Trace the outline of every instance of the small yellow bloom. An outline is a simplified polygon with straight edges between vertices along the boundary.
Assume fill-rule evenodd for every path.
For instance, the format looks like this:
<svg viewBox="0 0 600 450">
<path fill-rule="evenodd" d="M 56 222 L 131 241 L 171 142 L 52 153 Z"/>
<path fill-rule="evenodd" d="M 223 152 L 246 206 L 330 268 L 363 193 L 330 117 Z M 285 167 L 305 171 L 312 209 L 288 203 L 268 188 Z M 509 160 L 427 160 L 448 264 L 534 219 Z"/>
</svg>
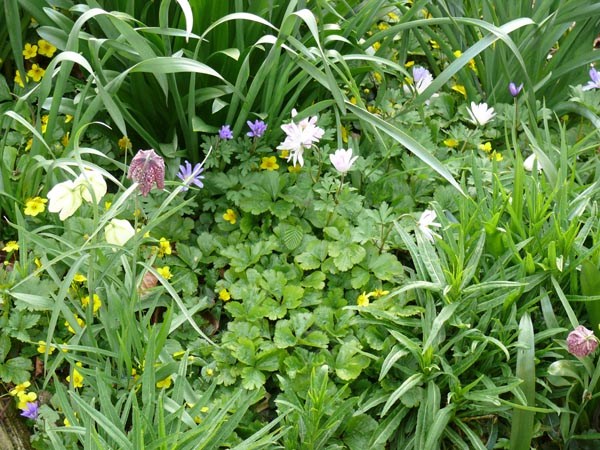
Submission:
<svg viewBox="0 0 600 450">
<path fill-rule="evenodd" d="M 42 263 L 40 259 L 41 258 L 35 257 L 34 260 L 34 262 L 37 268 L 38 269 L 42 267 Z"/>
<path fill-rule="evenodd" d="M 132 144 L 128 137 L 127 136 L 123 136 L 122 138 L 118 140 L 118 146 L 121 150 L 125 150 L 124 151 L 132 148 Z"/>
<path fill-rule="evenodd" d="M 376 289 L 375 291 L 371 292 L 371 295 L 376 298 L 378 298 L 386 295 L 390 293 L 389 292 L 388 290 Z"/>
<path fill-rule="evenodd" d="M 36 57 L 38 50 L 38 46 L 27 43 L 24 48 L 22 52 L 23 55 L 26 60 L 31 59 Z"/>
<path fill-rule="evenodd" d="M 172 383 L 172 378 L 170 374 L 169 376 L 164 379 L 157 382 L 156 385 L 157 388 L 168 388 L 170 387 Z"/>
<path fill-rule="evenodd" d="M 46 134 L 45 133 L 47 129 L 47 125 L 46 123 L 42 123 L 41 126 L 41 130 L 42 134 Z"/>
<path fill-rule="evenodd" d="M 203 406 L 202 408 L 201 406 L 200 412 L 205 413 L 207 413 L 209 411 L 209 407 L 205 406 Z"/>
<path fill-rule="evenodd" d="M 66 417 L 63 421 L 64 426 L 66 427 L 70 427 L 71 425 L 70 421 L 69 421 Z"/>
<path fill-rule="evenodd" d="M 172 248 L 170 243 L 165 237 L 161 237 L 159 241 L 159 250 L 158 255 L 159 257 L 163 257 L 165 255 L 171 255 L 172 253 Z"/>
<path fill-rule="evenodd" d="M 45 205 L 48 201 L 47 199 L 39 197 L 35 197 L 26 200 L 25 204 L 24 215 L 34 216 L 34 217 L 41 213 L 45 211 Z"/>
<path fill-rule="evenodd" d="M 51 58 L 54 54 L 56 52 L 57 48 L 48 42 L 44 40 L 38 40 L 38 53 L 41 55 Z"/>
<path fill-rule="evenodd" d="M 77 321 L 78 324 L 82 329 L 85 325 L 85 321 L 82 319 L 76 314 L 74 316 L 76 321 Z M 75 334 L 76 333 L 74 329 L 69 323 L 68 321 L 65 321 L 64 324 L 67 328 L 67 330 L 73 334 Z"/>
<path fill-rule="evenodd" d="M 369 298 L 372 294 L 371 293 L 367 294 L 364 292 L 358 296 L 357 301 L 357 305 L 363 307 L 369 305 Z"/>
<path fill-rule="evenodd" d="M 457 140 L 453 138 L 448 138 L 443 141 L 444 146 L 445 145 L 451 148 L 455 148 L 457 147 L 459 143 L 458 140 Z"/>
<path fill-rule="evenodd" d="M 357 104 L 357 100 L 356 97 L 352 96 L 350 99 L 350 104 L 351 102 L 354 106 L 355 105 Z"/>
<path fill-rule="evenodd" d="M 31 77 L 34 82 L 38 82 L 41 80 L 45 73 L 45 69 L 41 68 L 38 64 L 33 64 L 31 68 L 27 73 L 28 76 Z"/>
<path fill-rule="evenodd" d="M 376 83 L 380 84 L 383 80 L 383 75 L 378 72 L 373 72 L 373 76 L 375 80 Z"/>
<path fill-rule="evenodd" d="M 490 153 L 489 158 L 493 161 L 499 162 L 503 160 L 503 158 L 502 154 L 496 151 L 494 151 Z"/>
<path fill-rule="evenodd" d="M 302 169 L 302 166 L 298 165 L 292 165 L 288 166 L 288 172 L 293 173 L 300 173 Z"/>
<path fill-rule="evenodd" d="M 98 310 L 99 310 L 102 305 L 102 302 L 100 298 L 97 294 L 93 294 L 93 306 L 92 306 L 94 315 Z M 82 307 L 87 308 L 90 302 L 90 296 L 86 296 L 81 299 Z"/>
<path fill-rule="evenodd" d="M 26 144 L 25 151 L 29 151 L 32 147 L 33 143 L 33 138 L 30 138 L 27 142 Z"/>
<path fill-rule="evenodd" d="M 487 142 L 483 144 L 479 144 L 478 148 L 483 151 L 487 153 L 489 153 L 492 151 L 492 147 L 490 142 Z"/>
<path fill-rule="evenodd" d="M 47 124 L 49 120 L 49 115 L 43 115 L 42 114 L 41 119 L 42 124 Z"/>
<path fill-rule="evenodd" d="M 223 219 L 227 221 L 231 224 L 235 224 L 237 220 L 237 216 L 234 210 L 231 209 L 227 209 L 226 213 L 223 214 Z"/>
<path fill-rule="evenodd" d="M 22 383 L 15 386 L 9 393 L 12 396 L 16 396 L 20 394 L 21 393 L 25 393 L 27 389 L 32 385 L 29 381 L 26 381 Z"/>
<path fill-rule="evenodd" d="M 374 42 L 372 46 L 375 51 L 378 51 L 380 49 L 381 45 L 382 44 L 378 41 L 377 41 L 375 42 Z"/>
<path fill-rule="evenodd" d="M 457 50 L 453 52 L 453 55 L 458 59 L 461 55 L 462 57 L 462 52 L 461 50 Z"/>
<path fill-rule="evenodd" d="M 219 298 L 223 301 L 229 301 L 231 298 L 231 296 L 228 290 L 227 289 L 223 289 L 219 291 Z"/>
<path fill-rule="evenodd" d="M 65 124 L 71 122 L 73 120 L 73 116 L 69 114 L 66 114 L 65 117 Z"/>
<path fill-rule="evenodd" d="M 456 84 L 452 86 L 451 89 L 461 94 L 466 98 L 467 96 L 466 90 L 464 86 L 459 84 Z"/>
<path fill-rule="evenodd" d="M 74 368 L 73 371 L 72 383 L 74 388 L 79 388 L 83 387 L 83 384 L 84 378 L 78 370 Z M 66 381 L 71 384 L 71 377 L 70 375 L 66 377 Z"/>
<path fill-rule="evenodd" d="M 87 279 L 83 274 L 77 273 L 76 273 L 73 278 L 73 281 L 77 283 L 82 283 L 88 280 Z"/>
<path fill-rule="evenodd" d="M 409 60 L 411 61 L 408 61 L 404 64 L 406 68 L 409 68 L 415 65 L 415 61 L 413 60 Z"/>
<path fill-rule="evenodd" d="M 279 166 L 276 161 L 276 157 L 275 156 L 272 156 L 268 157 L 263 157 L 261 161 L 260 169 L 271 171 L 279 169 Z"/>
<path fill-rule="evenodd" d="M 47 346 L 45 341 L 38 341 L 38 345 L 37 349 L 38 353 L 43 354 L 47 353 L 46 352 L 47 347 L 48 349 L 48 354 L 50 355 L 55 351 L 55 347 L 52 345 Z"/>
<path fill-rule="evenodd" d="M 209 377 L 214 375 L 214 373 L 213 369 L 209 368 L 207 369 L 206 370 L 206 375 L 209 376 Z"/>
<path fill-rule="evenodd" d="M 390 28 L 390 25 L 386 22 L 380 22 L 377 26 L 379 30 L 383 31 L 386 30 Z"/>
<path fill-rule="evenodd" d="M 19 71 L 17 70 L 15 73 L 14 82 L 20 86 L 22 88 L 24 88 L 24 84 Z M 26 83 L 27 81 L 28 83 L 29 79 L 26 75 L 25 80 Z"/>
<path fill-rule="evenodd" d="M 8 252 L 17 251 L 19 248 L 19 246 L 17 242 L 13 240 L 12 241 L 8 241 L 6 245 L 2 249 L 3 251 Z"/>
<path fill-rule="evenodd" d="M 440 47 L 441 46 L 437 43 L 438 42 L 434 40 L 430 40 L 429 42 L 433 49 L 439 49 Z"/>
<path fill-rule="evenodd" d="M 279 157 L 283 159 L 287 159 L 289 156 L 289 150 L 281 150 L 279 154 Z"/>
<path fill-rule="evenodd" d="M 16 394 L 18 398 L 18 403 L 17 408 L 20 409 L 24 409 L 27 407 L 27 403 L 31 403 L 35 401 L 37 398 L 37 394 L 34 392 L 20 392 Z"/>
<path fill-rule="evenodd" d="M 112 202 L 108 201 L 105 201 L 104 206 L 105 210 L 108 211 L 112 205 Z"/>
<path fill-rule="evenodd" d="M 393 12 L 390 12 L 387 14 L 391 21 L 392 21 L 396 22 L 400 20 L 400 18 L 397 14 Z"/>
<path fill-rule="evenodd" d="M 155 270 L 166 280 L 168 280 L 172 278 L 173 276 L 170 270 L 170 267 L 168 266 L 162 266 L 164 267 L 158 268 Z"/>
<path fill-rule="evenodd" d="M 67 147 L 69 143 L 70 137 L 70 132 L 67 131 L 63 136 L 61 139 L 61 144 L 65 147 Z"/>
</svg>

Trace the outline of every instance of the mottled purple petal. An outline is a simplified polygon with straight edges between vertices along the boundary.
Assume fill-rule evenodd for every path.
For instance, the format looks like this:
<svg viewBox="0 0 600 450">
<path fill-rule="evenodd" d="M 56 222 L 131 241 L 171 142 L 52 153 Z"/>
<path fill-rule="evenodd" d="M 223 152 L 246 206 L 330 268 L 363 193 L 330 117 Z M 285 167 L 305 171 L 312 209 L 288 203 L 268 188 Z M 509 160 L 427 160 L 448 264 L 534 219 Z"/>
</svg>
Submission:
<svg viewBox="0 0 600 450">
<path fill-rule="evenodd" d="M 163 158 L 156 154 L 154 149 L 148 150 L 139 150 L 131 162 L 127 177 L 135 182 L 139 183 L 140 189 L 143 196 L 147 196 L 155 182 L 158 189 L 164 189 L 165 166 Z"/>
</svg>

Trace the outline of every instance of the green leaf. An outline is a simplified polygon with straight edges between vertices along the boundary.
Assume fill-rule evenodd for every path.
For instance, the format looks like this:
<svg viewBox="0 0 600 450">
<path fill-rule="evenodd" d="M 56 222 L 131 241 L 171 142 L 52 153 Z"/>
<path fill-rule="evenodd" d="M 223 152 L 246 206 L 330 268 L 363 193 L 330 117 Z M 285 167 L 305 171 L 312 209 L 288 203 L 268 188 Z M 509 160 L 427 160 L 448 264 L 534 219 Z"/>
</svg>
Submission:
<svg viewBox="0 0 600 450">
<path fill-rule="evenodd" d="M 245 389 L 252 390 L 257 389 L 264 385 L 266 381 L 265 375 L 261 371 L 256 369 L 253 367 L 247 367 L 242 370 L 241 374 L 242 380 L 242 385 Z"/>
<path fill-rule="evenodd" d="M 302 298 L 304 294 L 304 288 L 296 285 L 286 285 L 283 289 L 283 304 L 286 308 L 290 309 L 294 309 L 300 306 Z"/>
<path fill-rule="evenodd" d="M 366 255 L 366 250 L 361 245 L 354 243 L 349 244 L 341 241 L 329 242 L 328 253 L 333 259 L 334 264 L 338 270 L 344 272 L 350 269 L 355 265 L 361 262 Z"/>
<path fill-rule="evenodd" d="M 294 346 L 297 342 L 297 338 L 292 331 L 291 326 L 291 322 L 288 320 L 281 320 L 276 323 L 274 336 L 273 340 L 275 344 L 278 348 L 286 348 Z"/>
<path fill-rule="evenodd" d="M 290 250 L 295 250 L 299 246 L 302 241 L 304 234 L 301 228 L 296 226 L 288 225 L 281 225 L 282 233 L 282 239 L 285 246 Z"/>
<path fill-rule="evenodd" d="M 355 289 L 359 289 L 366 285 L 370 281 L 370 276 L 369 272 L 360 266 L 353 266 L 351 274 L 351 286 Z"/>
<path fill-rule="evenodd" d="M 22 383 L 30 378 L 30 373 L 33 369 L 31 360 L 23 357 L 15 357 L 1 364 L 0 365 L 0 379 L 5 383 L 11 383 L 18 384 Z"/>
<path fill-rule="evenodd" d="M 394 255 L 387 253 L 379 254 L 375 259 L 369 261 L 369 268 L 379 280 L 393 280 L 402 277 L 404 272 L 404 268 Z"/>
<path fill-rule="evenodd" d="M 327 348 L 328 344 L 329 344 L 329 340 L 327 336 L 324 332 L 320 331 L 312 331 L 305 336 L 299 340 L 299 344 L 307 346 L 322 348 Z"/>
<path fill-rule="evenodd" d="M 361 373 L 364 368 L 368 367 L 370 361 L 368 357 L 359 353 L 359 346 L 358 342 L 353 340 L 354 341 L 346 342 L 340 347 L 335 363 L 335 370 L 338 377 L 345 381 L 355 380 Z"/>
<path fill-rule="evenodd" d="M 295 257 L 295 260 L 303 270 L 311 270 L 319 268 L 321 264 L 327 256 L 327 242 L 318 240 L 316 240 L 308 243 L 305 251 Z"/>
<path fill-rule="evenodd" d="M 600 295 L 600 271 L 589 259 L 582 262 L 582 268 L 580 276 L 581 282 L 581 291 L 584 296 L 596 296 Z M 600 325 L 600 300 L 593 300 L 591 301 L 586 301 L 585 304 L 591 323 L 591 330 L 598 330 L 598 326 Z"/>
<path fill-rule="evenodd" d="M 245 336 L 240 336 L 234 346 L 233 351 L 234 356 L 240 361 L 244 363 L 249 365 L 253 365 L 255 361 L 255 355 L 256 349 L 253 341 Z"/>
<path fill-rule="evenodd" d="M 11 339 L 5 334 L 0 334 L 0 363 L 4 361 L 9 352 L 11 348 Z"/>
<path fill-rule="evenodd" d="M 326 277 L 324 273 L 320 271 L 316 271 L 312 273 L 303 277 L 301 281 L 302 285 L 306 288 L 312 288 L 318 290 L 322 290 L 325 285 L 325 281 Z"/>
</svg>

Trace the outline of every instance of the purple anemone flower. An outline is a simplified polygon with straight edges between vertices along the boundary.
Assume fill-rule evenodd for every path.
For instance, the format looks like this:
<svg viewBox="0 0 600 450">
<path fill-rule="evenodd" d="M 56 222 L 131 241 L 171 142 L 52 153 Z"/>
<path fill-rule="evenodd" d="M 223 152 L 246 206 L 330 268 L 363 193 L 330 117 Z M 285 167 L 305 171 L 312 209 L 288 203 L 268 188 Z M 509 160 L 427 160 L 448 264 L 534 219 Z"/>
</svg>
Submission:
<svg viewBox="0 0 600 450">
<path fill-rule="evenodd" d="M 249 126 L 250 130 L 252 130 L 247 133 L 247 136 L 252 137 L 261 138 L 259 137 L 263 136 L 267 128 L 267 126 L 264 122 L 260 120 L 256 120 L 253 124 L 251 121 L 247 121 L 247 125 Z"/>
<path fill-rule="evenodd" d="M 187 191 L 189 185 L 193 183 L 195 185 L 200 188 L 204 187 L 203 183 L 201 180 L 205 178 L 204 176 L 200 175 L 204 170 L 200 162 L 192 166 L 190 162 L 186 160 L 184 164 L 180 165 L 180 169 L 177 175 L 183 182 L 186 186 L 181 191 Z"/>
<path fill-rule="evenodd" d="M 588 81 L 587 85 L 583 87 L 584 92 L 585 91 L 595 89 L 600 89 L 600 73 L 596 69 L 592 67 L 589 72 L 590 77 L 592 81 Z"/>
<path fill-rule="evenodd" d="M 38 415 L 38 403 L 36 402 L 27 402 L 26 407 L 22 409 L 21 417 L 22 416 L 33 420 L 37 419 Z"/>
<path fill-rule="evenodd" d="M 233 139 L 233 135 L 229 125 L 223 125 L 219 131 L 219 135 L 220 139 L 225 140 L 229 140 Z"/>
<path fill-rule="evenodd" d="M 522 89 L 523 87 L 523 83 L 521 83 L 518 87 L 514 82 L 510 82 L 509 85 L 509 90 L 510 94 L 514 97 L 517 97 Z"/>
<path fill-rule="evenodd" d="M 153 149 L 148 150 L 139 150 L 131 162 L 127 177 L 139 184 L 141 192 L 144 197 L 149 193 L 155 182 L 158 189 L 164 189 L 165 166 L 163 158 L 158 155 Z"/>
</svg>

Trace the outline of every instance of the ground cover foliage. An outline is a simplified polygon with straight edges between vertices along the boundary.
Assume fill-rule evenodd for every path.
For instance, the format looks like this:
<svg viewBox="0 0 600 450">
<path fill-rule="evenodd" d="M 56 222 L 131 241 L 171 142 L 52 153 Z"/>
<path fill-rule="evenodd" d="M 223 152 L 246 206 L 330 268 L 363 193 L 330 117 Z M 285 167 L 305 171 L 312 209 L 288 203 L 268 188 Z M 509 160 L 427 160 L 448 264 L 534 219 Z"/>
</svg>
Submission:
<svg viewBox="0 0 600 450">
<path fill-rule="evenodd" d="M 600 227 L 597 208 L 600 93 L 597 41 L 600 5 L 581 0 L 533 2 L 443 1 L 135 1 L 5 0 L 0 18 L 0 128 L 0 246 L 0 374 L 3 408 L 17 408 L 31 430 L 34 449 L 255 449 L 593 449 L 600 436 L 598 337 L 600 320 Z"/>
</svg>

